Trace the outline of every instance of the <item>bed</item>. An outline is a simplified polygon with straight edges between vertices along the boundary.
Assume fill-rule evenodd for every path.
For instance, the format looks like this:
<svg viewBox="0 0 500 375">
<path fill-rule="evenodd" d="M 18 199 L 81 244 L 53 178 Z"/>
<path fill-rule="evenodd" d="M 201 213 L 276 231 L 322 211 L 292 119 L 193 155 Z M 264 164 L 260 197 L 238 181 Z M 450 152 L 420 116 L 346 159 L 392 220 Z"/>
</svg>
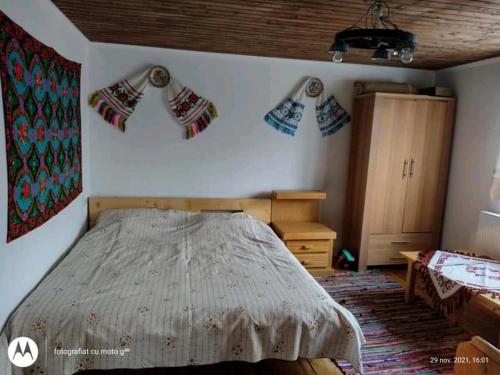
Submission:
<svg viewBox="0 0 500 375">
<path fill-rule="evenodd" d="M 265 200 L 160 200 L 109 198 L 90 200 L 89 219 L 92 227 L 22 303 L 9 318 L 0 337 L 0 372 L 7 374 L 35 374 L 68 375 L 80 370 L 95 369 L 170 367 L 207 364 L 229 361 L 255 362 L 270 358 L 288 360 L 323 357 L 348 360 L 358 371 L 362 371 L 360 348 L 364 341 L 362 331 L 352 314 L 333 300 L 306 271 L 267 225 L 269 205 Z M 5 355 L 8 342 L 19 336 L 31 337 L 39 347 L 39 358 L 33 366 L 24 369 L 11 366 Z"/>
</svg>

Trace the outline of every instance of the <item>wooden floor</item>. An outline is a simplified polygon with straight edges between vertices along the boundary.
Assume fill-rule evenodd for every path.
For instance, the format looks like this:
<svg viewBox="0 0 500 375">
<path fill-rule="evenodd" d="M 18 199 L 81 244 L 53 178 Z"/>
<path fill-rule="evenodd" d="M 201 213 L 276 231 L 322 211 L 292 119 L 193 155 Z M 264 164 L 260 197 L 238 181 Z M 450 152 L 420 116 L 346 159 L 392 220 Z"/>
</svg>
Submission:
<svg viewBox="0 0 500 375">
<path fill-rule="evenodd" d="M 81 372 L 82 374 L 89 375 L 265 375 L 342 375 L 342 372 L 328 359 L 315 359 L 311 360 L 303 359 L 296 361 L 266 360 L 254 364 L 239 362 L 227 362 L 211 365 L 191 367 L 154 369 L 128 370 L 94 370 Z"/>
</svg>

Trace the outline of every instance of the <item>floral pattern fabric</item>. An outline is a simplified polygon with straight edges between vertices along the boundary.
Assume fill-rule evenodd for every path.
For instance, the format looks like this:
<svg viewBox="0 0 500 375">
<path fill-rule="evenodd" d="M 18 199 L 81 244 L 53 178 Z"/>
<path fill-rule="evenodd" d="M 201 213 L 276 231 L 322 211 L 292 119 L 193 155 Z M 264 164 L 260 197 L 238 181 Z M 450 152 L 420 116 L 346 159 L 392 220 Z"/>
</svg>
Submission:
<svg viewBox="0 0 500 375">
<path fill-rule="evenodd" d="M 33 338 L 39 346 L 40 355 L 35 365 L 50 375 L 68 375 L 79 369 L 101 369 L 188 366 L 238 360 L 252 362 L 268 358 L 287 360 L 318 357 L 341 358 L 349 360 L 355 368 L 361 369 L 360 346 L 364 341 L 359 325 L 350 312 L 335 302 L 328 294 L 300 264 L 268 226 L 244 214 L 204 214 L 152 209 L 110 210 L 101 214 L 97 226 L 90 230 L 18 308 L 9 319 L 0 338 L 0 373 L 8 375 L 29 374 L 31 369 L 13 368 L 3 352 L 3 346 L 15 337 L 24 336 Z M 55 349 L 123 350 L 123 355 L 90 355 L 86 353 L 71 356 L 55 355 Z"/>
<path fill-rule="evenodd" d="M 137 74 L 130 78 L 114 84 L 109 87 L 97 90 L 88 97 L 89 103 L 103 118 L 103 119 L 114 127 L 124 132 L 126 126 L 126 122 L 144 96 L 144 92 L 148 86 L 148 78 L 149 70 Z"/>
<path fill-rule="evenodd" d="M 187 139 L 194 137 L 206 129 L 217 116 L 217 111 L 214 104 L 206 99 L 198 95 L 186 86 L 184 86 L 173 77 L 171 77 L 167 89 L 168 102 L 171 109 L 176 118 L 184 127 L 186 131 L 185 135 Z"/>
<path fill-rule="evenodd" d="M 14 240 L 46 222 L 60 211 L 82 192 L 80 101 L 80 64 L 70 61 L 32 37 L 0 11 L 0 73 L 3 97 L 8 179 L 8 221 L 7 242 Z"/>
</svg>

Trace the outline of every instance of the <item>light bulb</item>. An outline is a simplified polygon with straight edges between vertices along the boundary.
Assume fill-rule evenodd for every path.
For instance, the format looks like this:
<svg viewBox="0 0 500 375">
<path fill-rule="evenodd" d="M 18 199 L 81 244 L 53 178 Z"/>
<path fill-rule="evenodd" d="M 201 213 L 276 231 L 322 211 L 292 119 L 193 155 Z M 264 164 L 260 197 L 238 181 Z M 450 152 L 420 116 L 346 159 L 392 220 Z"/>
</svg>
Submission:
<svg viewBox="0 0 500 375">
<path fill-rule="evenodd" d="M 413 59 L 413 51 L 409 48 L 402 48 L 400 54 L 400 58 L 402 63 L 407 64 L 411 63 Z"/>
<path fill-rule="evenodd" d="M 335 63 L 341 63 L 343 61 L 343 57 L 344 53 L 341 51 L 337 51 L 339 50 L 333 52 L 332 61 Z"/>
<path fill-rule="evenodd" d="M 372 58 L 373 61 L 379 61 L 390 60 L 390 56 L 386 48 L 382 47 L 380 47 L 375 50 L 373 55 Z"/>
</svg>

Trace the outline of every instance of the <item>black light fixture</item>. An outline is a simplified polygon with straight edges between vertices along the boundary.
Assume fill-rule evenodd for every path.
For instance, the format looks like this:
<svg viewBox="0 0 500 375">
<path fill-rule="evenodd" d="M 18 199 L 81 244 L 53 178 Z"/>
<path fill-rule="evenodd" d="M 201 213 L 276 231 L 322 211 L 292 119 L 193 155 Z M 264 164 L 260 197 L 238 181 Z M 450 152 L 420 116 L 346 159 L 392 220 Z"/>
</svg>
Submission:
<svg viewBox="0 0 500 375">
<path fill-rule="evenodd" d="M 391 56 L 390 50 L 392 50 L 392 55 L 398 56 L 403 63 L 407 64 L 412 61 L 414 52 L 416 48 L 416 36 L 412 33 L 401 30 L 394 23 L 390 21 L 390 7 L 384 0 L 378 0 L 373 2 L 367 11 L 365 18 L 365 28 L 354 25 L 336 34 L 334 42 L 329 52 L 333 55 L 332 60 L 337 63 L 341 63 L 344 55 L 348 52 L 350 48 L 369 49 L 375 50 L 372 57 L 373 61 L 389 60 Z M 367 27 L 371 18 L 371 28 Z"/>
</svg>

